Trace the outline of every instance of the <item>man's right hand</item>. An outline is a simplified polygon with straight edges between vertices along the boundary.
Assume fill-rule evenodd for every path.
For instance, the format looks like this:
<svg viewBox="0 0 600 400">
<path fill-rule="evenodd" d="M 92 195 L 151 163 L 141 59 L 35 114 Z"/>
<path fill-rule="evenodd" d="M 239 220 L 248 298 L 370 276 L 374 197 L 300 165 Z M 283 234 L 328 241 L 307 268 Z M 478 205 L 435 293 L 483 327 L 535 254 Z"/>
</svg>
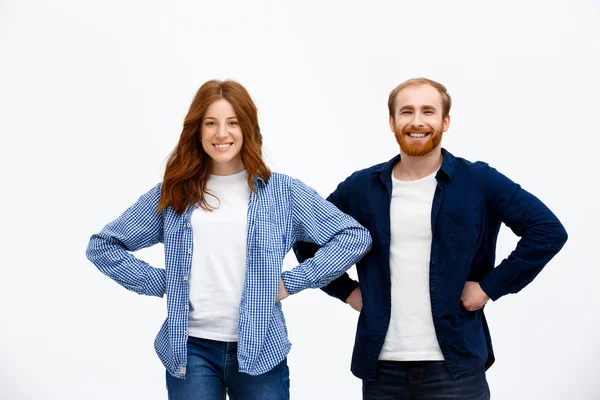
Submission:
<svg viewBox="0 0 600 400">
<path fill-rule="evenodd" d="M 356 287 L 351 293 L 346 300 L 347 303 L 355 310 L 359 312 L 362 310 L 362 299 L 361 292 L 359 287 Z"/>
</svg>

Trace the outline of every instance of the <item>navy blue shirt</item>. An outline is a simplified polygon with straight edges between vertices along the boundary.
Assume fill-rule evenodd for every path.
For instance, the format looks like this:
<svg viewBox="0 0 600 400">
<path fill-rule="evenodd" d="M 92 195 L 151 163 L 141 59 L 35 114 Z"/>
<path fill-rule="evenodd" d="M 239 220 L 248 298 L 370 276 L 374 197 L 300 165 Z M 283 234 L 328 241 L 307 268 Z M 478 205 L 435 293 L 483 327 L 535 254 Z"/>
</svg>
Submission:
<svg viewBox="0 0 600 400">
<path fill-rule="evenodd" d="M 430 260 L 430 288 L 432 315 L 437 338 L 451 375 L 455 378 L 484 366 L 488 368 L 494 361 L 492 345 L 483 309 L 474 312 L 468 311 L 462 306 L 460 299 L 466 281 L 477 281 L 488 296 L 494 301 L 508 293 L 516 293 L 528 285 L 567 241 L 567 233 L 558 218 L 537 198 L 487 164 L 458 158 L 443 149 L 443 162 L 436 175 L 437 185 L 433 200 L 431 217 L 432 237 Z M 387 332 L 391 314 L 390 245 L 390 204 L 392 192 L 392 169 L 400 159 L 399 155 L 389 161 L 354 173 L 338 186 L 328 199 L 342 211 L 352 216 L 370 231 L 373 239 L 372 249 L 356 264 L 363 304 L 358 322 L 351 369 L 358 378 L 366 379 L 375 378 L 378 358 Z M 495 261 L 496 240 L 502 222 L 521 238 L 513 252 L 496 266 Z M 359 284 L 345 274 L 322 289 L 343 302 Z M 319 247 L 311 243 L 301 242 L 294 247 L 296 256 L 301 262 L 314 254 Z"/>
</svg>

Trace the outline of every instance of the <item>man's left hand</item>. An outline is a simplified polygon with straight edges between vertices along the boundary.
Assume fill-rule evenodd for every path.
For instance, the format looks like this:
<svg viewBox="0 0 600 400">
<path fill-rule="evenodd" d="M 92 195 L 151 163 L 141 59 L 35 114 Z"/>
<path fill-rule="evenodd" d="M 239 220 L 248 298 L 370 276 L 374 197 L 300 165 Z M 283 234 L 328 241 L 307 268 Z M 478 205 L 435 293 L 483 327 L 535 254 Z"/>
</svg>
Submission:
<svg viewBox="0 0 600 400">
<path fill-rule="evenodd" d="M 461 301 L 464 308 L 469 311 L 475 311 L 481 309 L 490 299 L 487 295 L 481 288 L 478 282 L 467 281 L 465 285 L 462 292 L 461 297 Z"/>
</svg>

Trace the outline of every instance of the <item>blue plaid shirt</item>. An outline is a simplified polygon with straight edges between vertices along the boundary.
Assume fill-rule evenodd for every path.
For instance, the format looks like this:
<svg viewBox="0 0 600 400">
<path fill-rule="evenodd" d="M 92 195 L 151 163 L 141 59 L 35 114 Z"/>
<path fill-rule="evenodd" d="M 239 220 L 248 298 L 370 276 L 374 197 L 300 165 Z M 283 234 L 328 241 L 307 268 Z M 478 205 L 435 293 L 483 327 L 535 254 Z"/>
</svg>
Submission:
<svg viewBox="0 0 600 400">
<path fill-rule="evenodd" d="M 368 231 L 300 181 L 274 172 L 268 182 L 259 178 L 253 180 L 257 193 L 251 192 L 248 209 L 247 244 L 247 271 L 239 310 L 238 339 L 238 359 L 241 372 L 257 375 L 267 372 L 285 359 L 291 347 L 281 306 L 276 300 L 280 277 L 291 295 L 308 288 L 319 288 L 334 280 L 361 258 L 370 249 L 372 241 Z M 155 350 L 166 368 L 174 377 L 185 378 L 186 369 L 189 304 L 189 279 L 193 249 L 193 233 L 190 218 L 194 207 L 190 206 L 181 215 L 168 206 L 160 214 L 156 211 L 161 195 L 161 184 L 158 184 L 115 220 L 104 227 L 101 232 L 92 236 L 87 251 L 88 258 L 105 274 L 126 288 L 139 294 L 163 297 L 166 291 L 168 316 L 155 340 Z M 294 243 L 299 241 L 311 242 L 323 246 L 316 254 L 289 271 L 282 272 L 283 259 Z M 161 242 L 165 246 L 165 269 L 153 267 L 129 253 Z"/>
</svg>

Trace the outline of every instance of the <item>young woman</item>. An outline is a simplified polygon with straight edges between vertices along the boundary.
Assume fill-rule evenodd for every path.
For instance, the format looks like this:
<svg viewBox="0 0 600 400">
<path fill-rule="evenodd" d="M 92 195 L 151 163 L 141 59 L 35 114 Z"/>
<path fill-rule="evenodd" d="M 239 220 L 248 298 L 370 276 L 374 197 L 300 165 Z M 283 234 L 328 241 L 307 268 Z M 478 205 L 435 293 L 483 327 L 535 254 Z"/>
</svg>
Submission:
<svg viewBox="0 0 600 400">
<path fill-rule="evenodd" d="M 289 398 L 289 372 L 286 361 L 290 346 L 280 300 L 307 288 L 319 288 L 334 280 L 364 255 L 372 245 L 369 232 L 297 179 L 269 171 L 262 158 L 262 139 L 255 105 L 244 87 L 235 81 L 207 81 L 198 91 L 187 114 L 179 141 L 168 161 L 163 182 L 141 196 L 137 202 L 90 240 L 87 256 L 102 272 L 126 288 L 140 294 L 167 297 L 168 317 L 156 337 L 155 348 L 167 371 L 167 386 L 170 400 L 206 399 L 225 399 L 225 393 L 232 400 L 280 400 Z M 308 241 L 323 246 L 315 255 L 290 271 L 281 272 L 284 256 L 296 241 Z M 155 268 L 129 253 L 159 243 L 165 244 L 165 269 Z"/>
</svg>

